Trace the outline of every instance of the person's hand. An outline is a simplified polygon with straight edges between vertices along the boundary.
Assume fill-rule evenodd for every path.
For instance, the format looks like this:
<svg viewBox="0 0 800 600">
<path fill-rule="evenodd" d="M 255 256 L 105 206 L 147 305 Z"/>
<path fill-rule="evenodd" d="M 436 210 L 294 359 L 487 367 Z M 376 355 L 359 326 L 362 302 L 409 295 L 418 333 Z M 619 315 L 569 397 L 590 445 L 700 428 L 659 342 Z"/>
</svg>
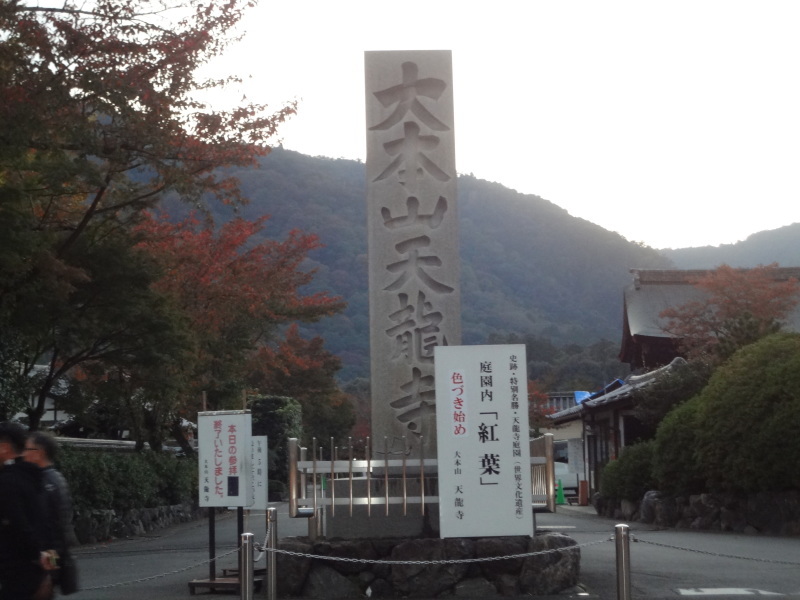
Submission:
<svg viewBox="0 0 800 600">
<path fill-rule="evenodd" d="M 42 551 L 40 554 L 40 563 L 42 567 L 45 571 L 50 571 L 54 570 L 58 568 L 58 553 L 54 550 L 49 550 L 47 551 Z"/>
</svg>

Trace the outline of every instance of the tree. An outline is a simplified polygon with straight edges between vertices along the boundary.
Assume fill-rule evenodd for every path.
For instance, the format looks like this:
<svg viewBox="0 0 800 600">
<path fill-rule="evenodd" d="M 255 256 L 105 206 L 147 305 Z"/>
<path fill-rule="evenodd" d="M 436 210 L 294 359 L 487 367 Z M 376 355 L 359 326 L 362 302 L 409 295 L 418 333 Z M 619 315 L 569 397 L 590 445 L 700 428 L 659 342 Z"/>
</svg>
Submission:
<svg viewBox="0 0 800 600">
<path fill-rule="evenodd" d="M 2 330 L 2 339 L 18 341 L 13 358 L 14 370 L 19 377 L 28 378 L 35 387 L 26 390 L 34 400 L 26 410 L 31 429 L 37 428 L 48 399 L 57 398 L 64 388 L 68 379 L 80 369 L 91 374 L 101 362 L 105 372 L 124 370 L 135 364 L 140 371 L 149 365 L 153 368 L 181 358 L 186 348 L 185 323 L 174 312 L 168 299 L 149 288 L 158 273 L 156 264 L 134 248 L 134 241 L 123 231 L 115 231 L 96 240 L 80 239 L 69 251 L 70 262 L 84 274 L 81 278 L 63 289 L 33 294 L 5 315 L 9 318 Z"/>
<path fill-rule="evenodd" d="M 667 319 L 665 330 L 677 340 L 689 358 L 701 358 L 705 360 L 723 360 L 733 354 L 736 350 L 769 334 L 777 332 L 800 300 L 800 285 L 795 278 L 779 279 L 777 263 L 750 269 L 737 269 L 723 265 L 694 281 L 694 285 L 705 293 L 705 298 L 663 311 L 660 316 Z"/>
<path fill-rule="evenodd" d="M 371 435 L 371 406 L 370 383 L 368 379 L 364 378 L 356 378 L 348 382 L 344 385 L 343 390 L 349 398 L 355 412 L 355 423 L 352 429 L 353 436 L 358 439 L 364 439 Z"/>
<path fill-rule="evenodd" d="M 301 269 L 308 252 L 318 246 L 317 237 L 293 231 L 284 242 L 260 238 L 266 217 L 251 221 L 236 218 L 217 229 L 191 216 L 177 223 L 147 215 L 136 230 L 144 235 L 139 247 L 159 264 L 163 274 L 152 286 L 155 290 L 169 298 L 187 319 L 192 338 L 193 356 L 180 376 L 187 383 L 170 411 L 174 435 L 181 437 L 177 426 L 181 418 L 192 418 L 197 409 L 201 392 L 205 392 L 213 409 L 232 408 L 249 386 L 257 388 L 262 393 L 294 397 L 304 405 L 304 416 L 312 414 L 302 400 L 308 397 L 323 400 L 333 386 L 333 374 L 339 367 L 338 359 L 321 352 L 321 340 L 307 344 L 300 339 L 295 328 L 290 328 L 285 342 L 276 351 L 272 345 L 280 339 L 280 327 L 296 321 L 314 321 L 343 309 L 341 301 L 322 292 L 305 295 L 302 290 L 312 280 L 314 272 Z M 316 369 L 325 369 L 329 379 L 318 379 Z"/>
<path fill-rule="evenodd" d="M 166 315 L 150 309 L 161 301 L 136 269 L 130 271 L 119 261 L 115 286 L 99 284 L 100 271 L 91 261 L 106 254 L 111 239 L 131 262 L 139 260 L 126 236 L 147 210 L 169 195 L 201 206 L 209 199 L 233 204 L 244 202 L 235 179 L 224 174 L 222 167 L 253 165 L 256 158 L 268 152 L 267 142 L 295 107 L 289 103 L 272 114 L 265 105 L 245 104 L 226 112 L 213 110 L 199 98 L 203 92 L 230 84 L 233 78 L 208 81 L 197 78 L 198 68 L 223 51 L 250 2 L 245 0 L 161 2 L 155 9 L 147 0 L 98 0 L 88 9 L 72 1 L 50 8 L 15 0 L 0 0 L 0 211 L 0 347 L 16 349 L 13 356 L 3 359 L 23 376 L 42 358 L 50 363 L 31 416 L 31 428 L 36 428 L 42 405 L 57 380 L 85 361 L 114 359 L 120 364 L 136 337 L 137 316 Z M 126 317 L 121 338 L 117 318 Z M 106 310 L 83 311 L 87 299 L 92 307 Z M 141 302 L 136 310 L 126 295 Z"/>
<path fill-rule="evenodd" d="M 323 348 L 323 339 L 318 337 L 311 340 L 304 340 L 299 336 L 297 325 L 291 325 L 282 343 L 276 347 L 262 347 L 256 357 L 251 372 L 250 383 L 261 391 L 271 395 L 288 396 L 298 401 L 302 408 L 302 417 L 305 445 L 311 448 L 311 440 L 316 437 L 319 443 L 325 445 L 331 437 L 341 439 L 350 432 L 356 421 L 355 409 L 349 396 L 339 389 L 334 376 L 341 367 L 341 360 Z"/>
<path fill-rule="evenodd" d="M 532 437 L 538 437 L 542 435 L 542 429 L 547 429 L 552 425 L 546 417 L 556 411 L 552 407 L 548 406 L 549 397 L 540 387 L 537 381 L 528 380 L 527 390 L 528 388 L 529 425 Z"/>
<path fill-rule="evenodd" d="M 299 403 L 295 400 L 287 397 L 254 395 L 248 398 L 248 405 L 252 414 L 252 435 L 267 436 L 270 480 L 277 480 L 284 483 L 288 483 L 288 438 L 302 438 L 302 425 L 301 421 L 302 409 Z"/>
<path fill-rule="evenodd" d="M 14 334 L 7 331 L 0 339 L 0 421 L 7 421 L 26 408 L 28 399 L 36 389 L 36 376 L 23 372 L 17 360 L 21 350 Z"/>
</svg>

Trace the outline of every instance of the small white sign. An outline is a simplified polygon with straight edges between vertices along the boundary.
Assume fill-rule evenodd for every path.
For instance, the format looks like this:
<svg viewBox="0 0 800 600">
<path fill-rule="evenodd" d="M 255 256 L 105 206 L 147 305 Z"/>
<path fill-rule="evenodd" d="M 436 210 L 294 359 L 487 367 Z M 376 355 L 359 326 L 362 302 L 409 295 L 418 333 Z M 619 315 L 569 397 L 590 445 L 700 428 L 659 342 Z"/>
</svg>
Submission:
<svg viewBox="0 0 800 600">
<path fill-rule="evenodd" d="M 268 451 L 267 436 L 252 436 L 251 440 L 252 454 L 251 458 L 252 470 L 252 481 L 254 493 L 254 502 L 249 508 L 252 510 L 266 510 L 268 507 Z"/>
<path fill-rule="evenodd" d="M 246 507 L 253 504 L 253 494 L 251 456 L 251 439 L 252 423 L 250 411 L 216 411 L 198 413 L 199 504 L 202 507 Z"/>
<path fill-rule="evenodd" d="M 531 495 L 526 356 L 524 345 L 504 345 L 500 346 L 436 346 L 435 351 L 435 369 L 437 408 L 437 439 L 439 474 L 440 533 L 442 538 L 524 535 L 533 535 Z"/>
</svg>

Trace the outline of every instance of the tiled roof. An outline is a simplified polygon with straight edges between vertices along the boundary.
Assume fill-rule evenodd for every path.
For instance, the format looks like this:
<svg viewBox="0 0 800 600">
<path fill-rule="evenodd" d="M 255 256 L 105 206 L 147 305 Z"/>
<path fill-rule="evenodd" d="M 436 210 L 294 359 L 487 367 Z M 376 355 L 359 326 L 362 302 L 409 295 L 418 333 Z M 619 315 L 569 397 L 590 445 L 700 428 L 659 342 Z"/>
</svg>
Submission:
<svg viewBox="0 0 800 600">
<path fill-rule="evenodd" d="M 702 299 L 707 293 L 693 286 L 697 279 L 709 273 L 711 270 L 654 270 L 632 269 L 633 283 L 624 290 L 624 307 L 630 336 L 662 337 L 671 337 L 663 329 L 667 321 L 659 316 L 666 308 L 676 308 L 690 301 Z M 787 267 L 774 269 L 775 281 L 785 281 L 791 278 L 800 280 L 800 267 Z M 800 331 L 800 303 L 788 319 L 787 330 Z"/>
<path fill-rule="evenodd" d="M 590 412 L 595 409 L 629 399 L 634 391 L 650 385 L 663 374 L 687 364 L 683 358 L 677 357 L 670 364 L 641 375 L 632 375 L 627 378 L 622 386 L 592 398 L 574 407 L 549 415 L 548 418 L 559 424 L 577 420 L 585 413 Z"/>
</svg>

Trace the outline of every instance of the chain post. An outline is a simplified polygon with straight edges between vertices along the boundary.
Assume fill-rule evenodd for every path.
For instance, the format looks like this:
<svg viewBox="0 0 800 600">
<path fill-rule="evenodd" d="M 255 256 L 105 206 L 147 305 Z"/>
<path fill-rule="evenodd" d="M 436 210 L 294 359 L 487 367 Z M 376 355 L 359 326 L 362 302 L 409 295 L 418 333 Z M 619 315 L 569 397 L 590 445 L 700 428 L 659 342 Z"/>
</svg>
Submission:
<svg viewBox="0 0 800 600">
<path fill-rule="evenodd" d="M 266 512 L 267 520 L 267 549 L 272 551 L 267 551 L 266 586 L 266 594 L 267 600 L 277 600 L 277 587 L 276 582 L 277 578 L 276 565 L 276 552 L 273 551 L 277 549 L 277 508 L 273 507 L 269 507 Z"/>
<path fill-rule="evenodd" d="M 298 469 L 297 465 L 299 458 L 299 446 L 297 438 L 289 438 L 288 443 L 288 455 L 289 471 L 288 476 L 289 498 L 289 516 L 293 518 L 298 517 L 298 507 L 299 503 L 298 498 Z"/>
<path fill-rule="evenodd" d="M 630 543 L 629 526 L 625 524 L 618 524 L 615 528 L 615 536 L 617 579 L 617 600 L 631 600 L 631 583 L 630 560 Z"/>
<path fill-rule="evenodd" d="M 254 581 L 253 552 L 254 535 L 251 533 L 243 533 L 241 536 L 241 551 L 239 557 L 239 578 L 240 596 L 241 600 L 253 600 Z"/>
</svg>

